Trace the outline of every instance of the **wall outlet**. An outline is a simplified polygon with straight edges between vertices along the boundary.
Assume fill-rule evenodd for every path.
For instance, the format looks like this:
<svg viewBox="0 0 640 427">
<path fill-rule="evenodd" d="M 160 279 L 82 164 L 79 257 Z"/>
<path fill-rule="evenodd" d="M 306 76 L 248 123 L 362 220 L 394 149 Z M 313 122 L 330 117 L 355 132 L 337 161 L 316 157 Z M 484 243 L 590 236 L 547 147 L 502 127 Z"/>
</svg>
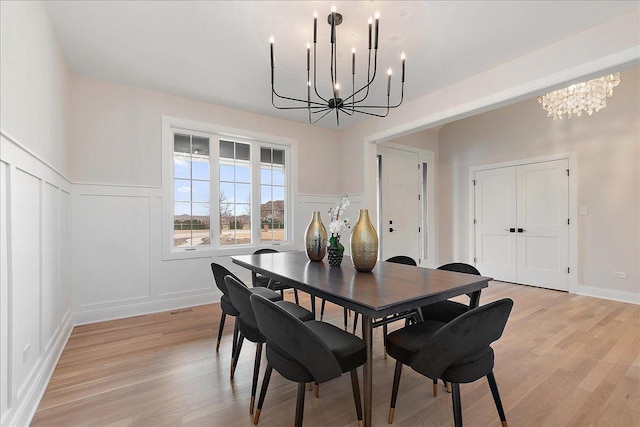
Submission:
<svg viewBox="0 0 640 427">
<path fill-rule="evenodd" d="M 31 348 L 31 344 L 28 344 L 28 345 L 24 347 L 23 352 L 23 364 L 28 359 Z"/>
<path fill-rule="evenodd" d="M 585 206 L 579 208 L 579 216 L 586 216 L 587 214 L 587 207 L 583 207 Z"/>
<path fill-rule="evenodd" d="M 613 271 L 612 273 L 612 277 L 622 279 L 626 279 L 626 273 L 624 272 Z"/>
</svg>

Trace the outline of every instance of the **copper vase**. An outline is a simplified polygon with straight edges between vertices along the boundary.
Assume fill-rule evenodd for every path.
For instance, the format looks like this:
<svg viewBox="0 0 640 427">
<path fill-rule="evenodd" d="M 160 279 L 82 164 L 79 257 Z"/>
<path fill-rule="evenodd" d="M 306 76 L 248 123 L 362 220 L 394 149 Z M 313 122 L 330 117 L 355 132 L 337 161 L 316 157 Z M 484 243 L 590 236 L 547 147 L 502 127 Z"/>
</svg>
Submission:
<svg viewBox="0 0 640 427">
<path fill-rule="evenodd" d="M 306 230 L 305 241 L 306 253 L 310 261 L 322 261 L 325 255 L 328 242 L 327 232 L 321 220 L 319 211 L 314 211 L 313 214 L 312 219 Z"/>
<path fill-rule="evenodd" d="M 360 272 L 370 272 L 374 267 L 377 261 L 378 251 L 378 236 L 369 218 L 368 209 L 361 209 L 358 220 L 352 231 L 350 240 L 351 258 L 355 269 Z"/>
</svg>

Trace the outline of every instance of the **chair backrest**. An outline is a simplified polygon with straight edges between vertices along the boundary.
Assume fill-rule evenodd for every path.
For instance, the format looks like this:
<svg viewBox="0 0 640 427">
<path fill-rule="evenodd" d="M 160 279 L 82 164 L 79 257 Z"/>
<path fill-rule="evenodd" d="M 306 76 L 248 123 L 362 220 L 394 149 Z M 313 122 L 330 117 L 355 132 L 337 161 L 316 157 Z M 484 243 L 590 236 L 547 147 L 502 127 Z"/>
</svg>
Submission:
<svg viewBox="0 0 640 427">
<path fill-rule="evenodd" d="M 279 306 L 260 295 L 253 294 L 250 298 L 260 331 L 267 339 L 267 345 L 274 344 L 274 348 L 284 351 L 289 356 L 306 368 L 318 383 L 321 383 L 340 376 L 341 369 L 336 359 L 325 342 L 303 322 Z"/>
<path fill-rule="evenodd" d="M 411 365 L 413 369 L 432 379 L 440 378 L 441 374 L 450 366 L 462 358 L 475 353 L 481 351 L 500 338 L 504 330 L 513 305 L 513 300 L 506 298 L 475 308 L 464 313 L 445 325 L 432 335 L 418 352 Z"/>
<path fill-rule="evenodd" d="M 386 260 L 386 262 L 409 265 L 413 266 L 417 266 L 417 265 L 416 261 L 412 258 L 407 256 L 402 255 L 398 255 L 398 256 L 391 257 Z"/>
<path fill-rule="evenodd" d="M 275 249 L 269 248 L 264 248 L 257 250 L 252 254 L 256 255 L 254 254 L 272 253 L 278 253 L 279 251 Z"/>
<path fill-rule="evenodd" d="M 482 274 L 473 266 L 468 264 L 462 263 L 450 263 L 441 266 L 436 269 L 455 272 L 471 274 L 478 275 Z"/>
<path fill-rule="evenodd" d="M 233 305 L 240 313 L 240 316 L 243 317 L 243 320 L 247 320 L 255 325 L 256 325 L 256 321 L 250 299 L 252 293 L 247 286 L 236 278 L 228 274 L 225 278 L 226 286 Z"/>
<path fill-rule="evenodd" d="M 211 263 L 211 267 L 216 285 L 223 293 L 224 295 L 228 295 L 227 287 L 225 281 L 225 276 L 229 275 L 233 277 L 242 283 L 237 277 L 226 268 L 219 264 L 215 263 Z"/>
</svg>

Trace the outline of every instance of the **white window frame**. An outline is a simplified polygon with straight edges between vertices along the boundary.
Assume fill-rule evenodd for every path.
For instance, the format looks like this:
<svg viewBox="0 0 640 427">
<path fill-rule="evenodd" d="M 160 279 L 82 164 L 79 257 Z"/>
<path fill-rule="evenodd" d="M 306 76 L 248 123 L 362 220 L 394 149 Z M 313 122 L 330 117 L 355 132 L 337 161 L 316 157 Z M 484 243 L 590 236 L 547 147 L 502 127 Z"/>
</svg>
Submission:
<svg viewBox="0 0 640 427">
<path fill-rule="evenodd" d="M 185 119 L 162 115 L 162 256 L 163 260 L 197 258 L 254 253 L 259 248 L 272 247 L 282 251 L 295 249 L 294 208 L 297 201 L 296 175 L 297 141 L 293 139 Z M 209 138 L 210 144 L 210 216 L 211 220 L 210 237 L 210 246 L 174 247 L 174 224 L 174 132 Z M 219 216 L 218 202 L 219 198 L 219 143 L 221 139 L 250 144 L 252 165 L 257 162 L 258 167 L 252 167 L 251 178 L 252 244 L 220 245 L 218 232 Z M 285 226 L 286 240 L 279 242 L 260 242 L 260 147 L 267 147 L 284 150 L 287 172 L 285 176 L 287 187 L 285 213 Z"/>
</svg>

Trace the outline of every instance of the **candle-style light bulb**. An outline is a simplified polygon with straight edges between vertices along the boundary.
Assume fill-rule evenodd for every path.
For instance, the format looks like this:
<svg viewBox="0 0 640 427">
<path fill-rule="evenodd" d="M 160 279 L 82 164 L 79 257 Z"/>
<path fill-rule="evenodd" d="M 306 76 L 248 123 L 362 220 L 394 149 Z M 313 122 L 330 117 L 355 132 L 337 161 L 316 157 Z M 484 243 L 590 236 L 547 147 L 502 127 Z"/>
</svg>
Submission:
<svg viewBox="0 0 640 427">
<path fill-rule="evenodd" d="M 314 35 L 313 42 L 316 43 L 317 41 L 317 16 L 318 16 L 316 11 L 315 10 L 313 14 L 314 26 Z"/>
<path fill-rule="evenodd" d="M 339 98 L 339 93 L 340 87 L 339 83 L 336 83 L 334 89 L 334 98 Z"/>
<path fill-rule="evenodd" d="M 405 64 L 406 56 L 404 52 L 401 53 L 402 69 L 402 83 L 404 83 L 405 79 Z"/>
<path fill-rule="evenodd" d="M 390 67 L 387 71 L 388 79 L 387 92 L 387 96 L 390 96 L 391 78 L 392 74 L 392 70 Z"/>
<path fill-rule="evenodd" d="M 372 27 L 373 21 L 371 17 L 369 17 L 368 20 L 368 24 L 369 36 L 368 40 L 369 44 L 368 45 L 368 49 L 370 50 L 372 46 Z"/>
<path fill-rule="evenodd" d="M 335 4 L 332 4 L 331 9 L 331 13 L 335 13 L 337 12 L 337 8 Z"/>
<path fill-rule="evenodd" d="M 376 12 L 374 16 L 375 18 L 375 40 L 374 49 L 376 49 L 378 48 L 379 28 L 379 19 L 380 15 L 379 12 Z"/>
<path fill-rule="evenodd" d="M 355 54 L 356 50 L 354 46 L 352 49 L 352 74 L 355 74 Z"/>
<path fill-rule="evenodd" d="M 274 37 L 272 36 L 271 35 L 269 39 L 270 45 L 270 49 L 271 65 L 272 70 L 274 67 L 274 46 L 273 48 L 274 42 Z"/>
<path fill-rule="evenodd" d="M 311 70 L 310 69 L 310 43 L 308 43 L 306 44 L 307 56 L 307 71 Z"/>
</svg>

